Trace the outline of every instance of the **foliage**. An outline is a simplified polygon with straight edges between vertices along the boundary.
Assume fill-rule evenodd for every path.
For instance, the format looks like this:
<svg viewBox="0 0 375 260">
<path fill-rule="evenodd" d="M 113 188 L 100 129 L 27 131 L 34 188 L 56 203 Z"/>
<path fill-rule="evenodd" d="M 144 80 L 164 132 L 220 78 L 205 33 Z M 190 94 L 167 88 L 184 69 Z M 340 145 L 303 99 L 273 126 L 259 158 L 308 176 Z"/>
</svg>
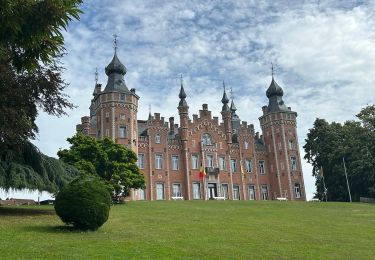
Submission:
<svg viewBox="0 0 375 260">
<path fill-rule="evenodd" d="M 61 161 L 51 157 L 49 157 L 39 152 L 35 146 L 29 142 L 25 142 L 19 151 L 12 151 L 7 154 L 0 157 L 0 187 L 7 190 L 12 188 L 15 189 L 23 189 L 25 188 L 33 190 L 46 191 L 53 193 L 57 191 L 73 179 L 79 175 L 79 172 L 73 167 Z"/>
<path fill-rule="evenodd" d="M 309 130 L 304 148 L 306 153 L 305 159 L 313 165 L 313 175 L 316 179 L 316 186 L 317 190 L 316 195 L 320 200 L 324 198 L 323 178 L 320 175 L 320 168 L 323 168 L 325 184 L 328 190 L 328 200 L 335 201 L 348 201 L 349 197 L 347 187 L 343 162 L 345 160 L 350 188 L 353 200 L 358 202 L 360 197 L 375 197 L 375 132 L 366 127 L 363 127 L 360 122 L 349 121 L 342 124 L 333 122 L 329 123 L 323 119 L 316 119 L 313 128 Z"/>
<path fill-rule="evenodd" d="M 84 174 L 89 175 L 97 175 L 104 180 L 106 184 L 112 192 L 114 198 L 118 198 L 119 195 L 128 196 L 131 188 L 137 189 L 145 187 L 145 180 L 143 175 L 136 164 L 137 158 L 136 154 L 132 151 L 119 144 L 114 143 L 113 141 L 107 138 L 101 140 L 97 140 L 91 137 L 82 135 L 76 135 L 67 139 L 71 145 L 70 149 L 59 150 L 58 155 L 61 160 L 72 165 L 78 169 Z"/>
<path fill-rule="evenodd" d="M 57 216 L 42 214 L 29 216 L 21 215 L 6 215 L 5 210 L 16 207 L 0 207 L 0 224 L 1 250 L 3 259 L 85 259 L 100 258 L 123 259 L 362 259 L 374 259 L 375 219 L 375 206 L 363 203 L 308 203 L 294 202 L 282 203 L 275 201 L 144 201 L 112 206 L 109 220 L 97 232 L 87 233 L 73 230 L 68 226 L 62 227 Z M 17 207 L 17 208 L 47 210 L 54 211 L 50 206 Z"/>
<path fill-rule="evenodd" d="M 58 194 L 55 201 L 55 209 L 57 214 L 65 224 L 71 224 L 75 227 L 82 230 L 96 230 L 107 221 L 111 204 L 111 197 L 106 187 L 102 181 L 97 178 L 91 177 L 87 177 L 85 178 L 79 178 L 66 185 Z"/>
<path fill-rule="evenodd" d="M 59 116 L 65 114 L 64 109 L 74 107 L 67 100 L 63 92 L 67 85 L 61 77 L 62 68 L 58 64 L 64 50 L 64 39 L 60 30 L 67 28 L 67 23 L 73 19 L 79 19 L 80 11 L 78 7 L 82 0 L 68 0 L 62 1 L 56 0 L 46 1 L 24 0 L 2 0 L 0 4 L 0 123 L 0 154 L 6 154 L 10 150 L 14 150 L 21 147 L 23 142 L 30 138 L 34 138 L 38 130 L 35 121 L 39 108 L 52 115 Z"/>
<path fill-rule="evenodd" d="M 362 109 L 359 114 L 356 115 L 361 121 L 364 127 L 372 131 L 375 131 L 375 105 L 370 105 L 372 106 L 368 106 Z"/>
</svg>

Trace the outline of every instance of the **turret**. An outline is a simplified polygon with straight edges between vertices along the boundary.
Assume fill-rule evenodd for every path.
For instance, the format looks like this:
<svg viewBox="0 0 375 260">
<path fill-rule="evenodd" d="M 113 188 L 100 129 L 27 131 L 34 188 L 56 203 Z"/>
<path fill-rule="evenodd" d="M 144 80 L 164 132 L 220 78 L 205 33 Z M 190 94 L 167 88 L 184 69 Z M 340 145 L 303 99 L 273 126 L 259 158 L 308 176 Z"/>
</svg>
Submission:
<svg viewBox="0 0 375 260">
<path fill-rule="evenodd" d="M 225 132 L 227 143 L 232 143 L 232 134 L 231 119 L 231 115 L 232 113 L 228 105 L 229 101 L 229 100 L 226 93 L 225 87 L 225 83 L 223 81 L 223 89 L 224 87 L 223 96 L 221 101 L 223 104 L 221 114 L 222 114 L 222 118 L 224 125 Z"/>
<path fill-rule="evenodd" d="M 186 100 L 185 100 L 187 96 L 184 89 L 182 77 L 181 75 L 181 84 L 179 96 L 180 99 L 178 108 L 180 119 L 180 132 L 181 140 L 187 140 L 187 136 L 188 122 L 189 118 L 188 117 L 188 111 L 189 107 L 187 104 Z"/>
</svg>

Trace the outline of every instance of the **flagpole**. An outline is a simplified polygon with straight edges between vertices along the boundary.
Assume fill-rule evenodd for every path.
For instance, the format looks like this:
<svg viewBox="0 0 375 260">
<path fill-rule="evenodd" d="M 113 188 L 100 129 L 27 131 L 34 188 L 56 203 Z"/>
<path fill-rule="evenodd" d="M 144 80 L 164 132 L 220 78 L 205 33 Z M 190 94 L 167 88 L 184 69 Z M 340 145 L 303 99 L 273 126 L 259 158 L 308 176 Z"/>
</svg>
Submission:
<svg viewBox="0 0 375 260">
<path fill-rule="evenodd" d="M 320 176 L 322 177 L 324 188 L 324 192 L 325 200 L 327 203 L 327 189 L 325 184 L 325 180 L 323 172 L 323 168 L 321 165 L 320 172 Z"/>
<path fill-rule="evenodd" d="M 346 158 L 342 157 L 344 169 L 345 174 L 346 178 L 347 185 L 349 196 L 350 202 L 352 202 L 351 192 L 350 189 L 348 179 L 346 167 L 345 163 L 345 159 Z"/>
</svg>

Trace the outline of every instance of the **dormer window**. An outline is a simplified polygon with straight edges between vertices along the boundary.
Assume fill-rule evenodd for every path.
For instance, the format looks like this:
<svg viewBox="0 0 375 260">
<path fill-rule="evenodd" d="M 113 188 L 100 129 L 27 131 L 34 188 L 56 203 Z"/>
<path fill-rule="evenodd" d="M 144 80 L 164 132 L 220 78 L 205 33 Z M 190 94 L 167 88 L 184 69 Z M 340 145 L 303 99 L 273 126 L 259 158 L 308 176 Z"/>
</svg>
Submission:
<svg viewBox="0 0 375 260">
<path fill-rule="evenodd" d="M 210 134 L 206 133 L 202 135 L 202 145 L 213 145 L 212 138 Z"/>
</svg>

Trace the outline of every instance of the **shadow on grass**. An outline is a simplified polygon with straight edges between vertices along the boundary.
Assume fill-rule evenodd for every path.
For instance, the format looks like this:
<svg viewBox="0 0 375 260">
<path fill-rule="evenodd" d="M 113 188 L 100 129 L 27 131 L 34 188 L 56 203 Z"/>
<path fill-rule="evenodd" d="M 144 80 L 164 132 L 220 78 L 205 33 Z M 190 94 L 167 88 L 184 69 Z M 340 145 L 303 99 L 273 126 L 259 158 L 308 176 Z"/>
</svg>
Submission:
<svg viewBox="0 0 375 260">
<path fill-rule="evenodd" d="M 27 216 L 46 215 L 54 215 L 55 213 L 56 212 L 52 209 L 29 208 L 23 207 L 8 207 L 0 206 L 0 217 L 1 215 L 6 216 Z"/>
<path fill-rule="evenodd" d="M 85 231 L 77 229 L 72 226 L 27 226 L 22 229 L 26 232 L 48 233 L 57 233 L 55 234 L 62 233 L 86 233 L 91 231 Z"/>
</svg>

